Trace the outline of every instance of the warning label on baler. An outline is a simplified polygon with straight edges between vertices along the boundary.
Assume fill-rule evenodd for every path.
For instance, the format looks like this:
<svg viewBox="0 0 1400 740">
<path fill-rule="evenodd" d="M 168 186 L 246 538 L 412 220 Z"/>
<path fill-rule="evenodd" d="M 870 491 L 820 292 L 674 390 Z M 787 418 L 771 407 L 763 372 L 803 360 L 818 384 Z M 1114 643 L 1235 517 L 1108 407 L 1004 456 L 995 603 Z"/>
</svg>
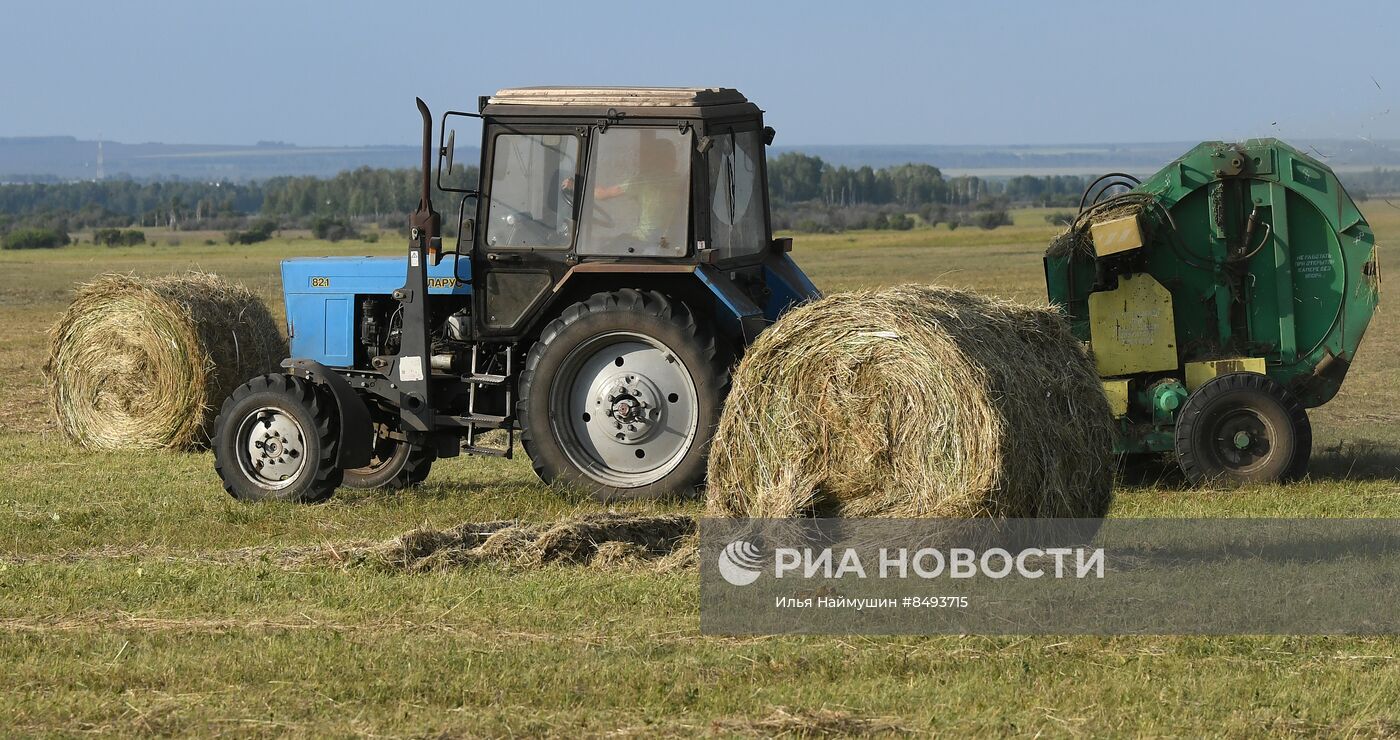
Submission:
<svg viewBox="0 0 1400 740">
<path fill-rule="evenodd" d="M 1294 265 L 1295 272 L 1303 279 L 1320 279 L 1330 277 L 1334 269 L 1332 255 L 1325 253 L 1300 255 L 1295 258 Z"/>
</svg>

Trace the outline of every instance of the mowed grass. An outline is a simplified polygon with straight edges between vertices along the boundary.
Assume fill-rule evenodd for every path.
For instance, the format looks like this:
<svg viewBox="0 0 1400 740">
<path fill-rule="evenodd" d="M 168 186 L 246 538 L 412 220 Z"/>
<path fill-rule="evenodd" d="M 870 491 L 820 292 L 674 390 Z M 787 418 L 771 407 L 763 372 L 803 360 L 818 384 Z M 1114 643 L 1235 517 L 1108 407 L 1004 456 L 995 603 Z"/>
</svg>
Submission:
<svg viewBox="0 0 1400 740">
<path fill-rule="evenodd" d="M 1339 637 L 711 637 L 698 634 L 698 583 L 693 573 L 600 572 L 572 566 L 520 571 L 496 566 L 412 576 L 367 569 L 280 565 L 239 548 L 325 546 L 388 538 L 417 526 L 503 518 L 547 519 L 598 508 L 538 484 L 525 461 L 463 458 L 439 463 L 425 487 L 404 494 L 342 490 L 328 505 L 240 505 L 221 492 L 208 453 L 97 453 L 71 448 L 48 421 L 41 377 L 45 331 L 63 308 L 73 283 L 107 270 L 157 274 L 192 268 L 210 269 L 256 288 L 281 316 L 277 260 L 294 255 L 396 253 L 399 246 L 284 239 L 255 247 L 205 246 L 183 234 L 184 245 L 112 249 L 83 245 L 50 252 L 0 252 L 0 359 L 10 371 L 0 383 L 0 726 L 5 734 L 346 735 L 589 735 L 792 734 L 878 730 L 990 735 L 1389 735 L 1400 733 L 1400 639 Z M 1394 312 L 1381 310 L 1339 399 L 1312 414 L 1319 450 L 1308 482 L 1231 491 L 1184 488 L 1167 467 L 1137 473 L 1118 490 L 1117 516 L 1400 516 L 1400 349 Z M 935 281 L 1027 300 L 1043 299 L 1039 253 L 1054 230 L 1041 211 L 1022 211 L 1013 227 L 798 236 L 794 256 L 825 290 Z M 1377 202 L 1366 208 L 1383 244 L 1400 237 L 1400 211 Z M 625 506 L 638 510 L 699 512 L 690 504 Z"/>
</svg>

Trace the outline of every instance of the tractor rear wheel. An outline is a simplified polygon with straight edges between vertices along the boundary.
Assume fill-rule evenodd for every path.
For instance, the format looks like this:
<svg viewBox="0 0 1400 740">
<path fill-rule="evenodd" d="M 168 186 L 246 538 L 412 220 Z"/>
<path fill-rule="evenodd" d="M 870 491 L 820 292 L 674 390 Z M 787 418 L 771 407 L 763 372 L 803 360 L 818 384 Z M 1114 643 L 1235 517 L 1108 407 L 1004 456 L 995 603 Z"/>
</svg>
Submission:
<svg viewBox="0 0 1400 740">
<path fill-rule="evenodd" d="M 393 438 L 390 423 L 378 420 L 375 425 L 376 436 L 373 444 L 371 461 L 366 467 L 345 470 L 343 484 L 348 487 L 365 489 L 384 488 L 390 490 L 397 490 L 417 485 L 426 479 L 436 458 L 434 451 L 430 448 Z"/>
<path fill-rule="evenodd" d="M 516 412 L 522 423 L 522 443 L 541 480 L 580 486 L 598 500 L 650 499 L 693 492 L 704 479 L 707 452 L 728 384 L 727 354 L 709 326 L 698 320 L 684 304 L 655 292 L 627 289 L 595 295 L 569 307 L 546 327 L 527 355 Z"/>
<path fill-rule="evenodd" d="M 1178 417 L 1175 436 L 1176 455 L 1183 473 L 1192 483 L 1229 482 L 1240 483 L 1289 481 L 1302 477 L 1306 472 L 1311 451 L 1312 437 L 1310 423 L 1303 407 L 1277 382 L 1266 376 L 1253 373 L 1231 373 L 1211 379 L 1189 396 Z"/>
<path fill-rule="evenodd" d="M 328 499 L 342 482 L 342 471 L 337 464 L 337 412 L 332 400 L 307 381 L 283 374 L 268 374 L 253 379 L 238 388 L 224 403 L 215 424 L 213 447 L 216 469 L 226 490 L 235 498 L 248 501 L 271 500 L 311 503 Z"/>
</svg>

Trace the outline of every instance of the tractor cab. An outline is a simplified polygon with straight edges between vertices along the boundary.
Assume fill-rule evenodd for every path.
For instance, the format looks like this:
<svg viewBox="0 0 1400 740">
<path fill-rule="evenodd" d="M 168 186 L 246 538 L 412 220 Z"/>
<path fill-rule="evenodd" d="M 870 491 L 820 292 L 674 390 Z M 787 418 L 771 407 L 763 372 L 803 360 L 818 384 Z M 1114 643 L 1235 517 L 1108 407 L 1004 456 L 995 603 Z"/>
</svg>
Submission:
<svg viewBox="0 0 1400 740">
<path fill-rule="evenodd" d="M 480 100 L 478 113 L 448 112 L 443 119 L 438 186 L 465 196 L 458 211 L 457 254 L 471 254 L 476 280 L 478 336 L 508 336 L 526 330 L 549 292 L 583 275 L 645 271 L 658 275 L 681 275 L 703 264 L 747 276 L 750 299 L 762 299 L 760 262 L 772 250 L 763 153 L 774 132 L 763 124 L 761 111 L 736 90 L 720 88 L 540 88 L 505 89 Z M 479 186 L 468 188 L 456 182 L 456 130 L 474 128 L 481 128 Z"/>
<path fill-rule="evenodd" d="M 760 109 L 735 90 L 724 88 L 537 88 L 507 89 L 479 99 L 476 112 L 447 111 L 434 141 L 432 116 L 423 102 L 423 177 L 419 208 L 410 219 L 410 246 L 404 257 L 291 259 L 282 264 L 291 350 L 284 374 L 251 380 L 226 403 L 216 430 L 216 464 L 230 494 L 249 499 L 320 500 L 340 485 L 401 487 L 422 481 L 435 459 L 465 453 L 511 456 L 518 437 L 542 480 L 579 486 L 601 499 L 657 497 L 693 489 L 703 480 L 708 443 L 727 389 L 728 369 L 759 332 L 789 307 L 820 294 L 789 256 L 791 240 L 771 237 L 764 150 L 774 137 Z M 302 468 L 268 464 L 264 429 L 278 429 L 277 451 L 296 449 Z M 433 193 L 452 196 L 448 217 L 454 236 L 443 238 Z M 480 177 L 470 177 L 463 162 L 477 160 Z M 466 144 L 479 131 L 479 150 Z"/>
</svg>

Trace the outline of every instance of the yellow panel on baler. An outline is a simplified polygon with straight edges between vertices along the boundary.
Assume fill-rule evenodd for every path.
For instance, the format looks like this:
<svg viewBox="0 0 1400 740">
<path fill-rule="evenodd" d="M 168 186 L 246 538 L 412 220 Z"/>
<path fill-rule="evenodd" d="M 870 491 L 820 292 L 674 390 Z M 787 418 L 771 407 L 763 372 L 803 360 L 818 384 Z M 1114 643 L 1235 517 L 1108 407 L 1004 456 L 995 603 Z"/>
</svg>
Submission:
<svg viewBox="0 0 1400 740">
<path fill-rule="evenodd" d="M 1129 408 L 1129 380 L 1103 380 L 1102 385 L 1113 416 L 1118 417 L 1126 416 Z"/>
<path fill-rule="evenodd" d="M 1101 376 L 1108 377 L 1177 369 L 1178 363 L 1172 297 L 1169 291 L 1148 274 L 1122 275 L 1115 290 L 1091 293 L 1088 298 L 1090 319 L 1091 347 Z"/>
<path fill-rule="evenodd" d="M 1218 376 L 1231 373 L 1246 372 L 1261 374 L 1266 374 L 1266 360 L 1262 358 L 1235 358 L 1231 359 L 1193 362 L 1185 365 L 1186 386 L 1189 392 L 1193 392 L 1210 380 Z"/>
<path fill-rule="evenodd" d="M 1128 251 L 1142 247 L 1144 242 L 1137 214 L 1092 224 L 1090 229 L 1091 237 L 1096 254 L 1101 257 Z"/>
</svg>

